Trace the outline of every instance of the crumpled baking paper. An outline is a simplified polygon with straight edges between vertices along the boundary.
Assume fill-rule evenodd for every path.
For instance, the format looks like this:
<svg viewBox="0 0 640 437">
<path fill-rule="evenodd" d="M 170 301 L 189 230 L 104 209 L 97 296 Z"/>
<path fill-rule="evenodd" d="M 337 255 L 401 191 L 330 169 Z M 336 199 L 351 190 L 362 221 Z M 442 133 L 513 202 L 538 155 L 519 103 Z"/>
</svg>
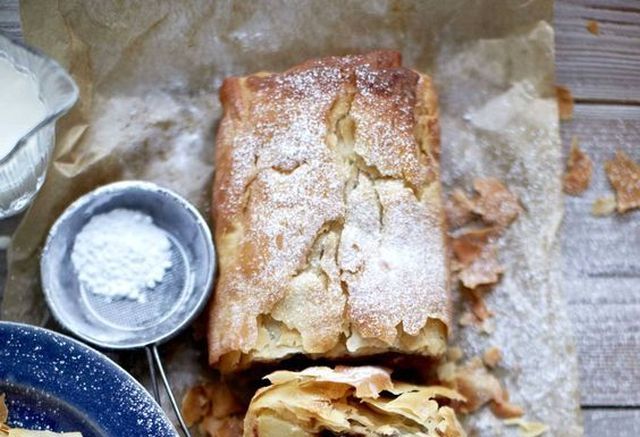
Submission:
<svg viewBox="0 0 640 437">
<path fill-rule="evenodd" d="M 71 73 L 80 87 L 81 101 L 58 123 L 56 149 L 44 186 L 16 232 L 9 255 L 9 274 L 3 305 L 3 318 L 41 325 L 51 324 L 39 285 L 38 255 L 49 227 L 70 202 L 101 184 L 122 179 L 146 179 L 165 185 L 190 199 L 208 216 L 215 128 L 221 112 L 216 92 L 223 78 L 263 70 L 282 70 L 308 58 L 385 48 L 401 50 L 405 65 L 433 74 L 441 100 L 444 186 L 469 188 L 474 176 L 496 176 L 519 195 L 526 210 L 504 236 L 499 254 L 507 272 L 487 301 L 496 314 L 494 335 L 483 335 L 470 328 L 455 331 L 455 339 L 470 356 L 494 345 L 502 349 L 504 357 L 501 373 L 513 401 L 526 407 L 526 419 L 547 423 L 553 435 L 581 436 L 575 348 L 561 293 L 558 229 L 562 216 L 561 171 L 557 108 L 554 98 L 554 47 L 551 23 L 553 5 L 550 0 L 452 0 L 448 1 L 354 0 L 248 2 L 223 0 L 213 2 L 144 0 L 133 2 L 62 0 L 55 2 L 23 0 L 20 7 L 25 40 L 60 61 Z M 163 347 L 171 379 L 179 394 L 206 372 L 203 348 L 181 338 Z M 517 435 L 487 410 L 468 418 L 467 427 L 481 436 Z M 134 360 L 125 356 L 125 366 Z"/>
</svg>

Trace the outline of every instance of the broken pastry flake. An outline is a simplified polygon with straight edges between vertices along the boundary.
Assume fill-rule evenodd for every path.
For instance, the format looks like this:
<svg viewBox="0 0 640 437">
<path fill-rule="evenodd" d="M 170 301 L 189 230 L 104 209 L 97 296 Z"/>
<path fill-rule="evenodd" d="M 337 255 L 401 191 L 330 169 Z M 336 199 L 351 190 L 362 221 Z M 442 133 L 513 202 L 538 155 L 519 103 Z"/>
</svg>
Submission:
<svg viewBox="0 0 640 437">
<path fill-rule="evenodd" d="M 593 20 L 588 20 L 585 26 L 588 31 L 592 34 L 595 35 L 600 35 L 599 24 L 597 21 Z"/>
<path fill-rule="evenodd" d="M 463 285 L 468 288 L 473 289 L 481 285 L 494 284 L 499 280 L 500 275 L 504 272 L 504 268 L 500 264 L 497 259 L 497 250 L 493 244 L 487 244 L 480 248 L 476 257 L 468 265 L 463 265 L 462 269 L 458 272 L 458 277 Z"/>
<path fill-rule="evenodd" d="M 566 194 L 575 196 L 579 195 L 587 189 L 591 181 L 592 176 L 593 164 L 590 158 L 579 148 L 577 137 L 572 137 L 572 143 L 565 174 L 563 180 L 563 188 Z"/>
<path fill-rule="evenodd" d="M 464 295 L 470 302 L 470 308 L 472 313 L 482 322 L 483 322 L 494 316 L 494 313 L 488 309 L 484 297 L 491 290 L 491 286 L 483 285 L 472 289 L 462 287 L 462 291 Z"/>
<path fill-rule="evenodd" d="M 456 379 L 455 377 L 456 389 L 467 399 L 462 410 L 466 412 L 472 412 L 477 410 L 489 402 L 495 399 L 502 399 L 503 395 L 499 381 L 492 375 L 487 370 L 480 358 L 477 357 L 472 359 L 464 365 L 456 370 Z"/>
<path fill-rule="evenodd" d="M 505 227 L 512 223 L 522 211 L 518 197 L 510 191 L 507 188 L 502 182 L 495 178 L 485 178 L 474 180 L 474 189 L 478 192 L 478 196 L 474 200 L 474 212 L 481 216 L 482 220 L 488 224 L 494 224 L 501 227 Z"/>
<path fill-rule="evenodd" d="M 477 326 L 480 322 L 480 320 L 470 311 L 466 311 L 461 314 L 461 315 L 459 319 L 459 324 L 462 326 Z"/>
<path fill-rule="evenodd" d="M 490 408 L 493 413 L 496 417 L 505 418 L 515 418 L 520 417 L 524 415 L 524 411 L 521 407 L 514 404 L 508 401 L 508 397 L 504 391 L 505 395 L 505 399 L 499 400 L 495 400 L 490 403 Z"/>
<path fill-rule="evenodd" d="M 605 216 L 610 215 L 614 213 L 616 209 L 616 201 L 615 196 L 607 196 L 603 197 L 600 197 L 595 200 L 592 205 L 592 214 L 595 216 Z"/>
<path fill-rule="evenodd" d="M 545 424 L 540 422 L 528 422 L 521 418 L 513 418 L 504 420 L 504 423 L 509 426 L 518 426 L 520 431 L 519 433 L 521 437 L 538 437 L 549 431 L 549 427 Z"/>
<path fill-rule="evenodd" d="M 496 367 L 502 358 L 502 354 L 499 348 L 494 346 L 488 349 L 484 352 L 482 360 L 487 367 L 492 368 Z"/>
<path fill-rule="evenodd" d="M 218 381 L 199 384 L 190 388 L 182 399 L 181 410 L 187 426 L 197 425 L 201 433 L 209 437 L 233 437 L 242 435 L 242 420 L 240 416 L 246 411 L 226 384 Z M 241 427 L 238 433 L 238 426 Z"/>
<path fill-rule="evenodd" d="M 623 213 L 629 210 L 640 207 L 640 166 L 622 151 L 617 151 L 615 158 L 605 163 L 605 170 L 609 180 L 616 193 L 617 211 Z"/>
<path fill-rule="evenodd" d="M 453 389 L 437 386 L 419 386 L 401 383 L 381 383 L 380 375 L 385 374 L 387 381 L 391 381 L 389 371 L 370 366 L 359 368 L 342 367 L 334 369 L 326 367 L 313 367 L 300 372 L 276 372 L 265 377 L 274 383 L 259 390 L 251 401 L 244 423 L 244 436 L 261 437 L 284 435 L 309 436 L 324 432 L 338 434 L 348 433 L 367 435 L 420 435 L 436 437 L 462 437 L 466 435 L 456 418 L 452 407 L 439 405 L 441 400 L 448 403 L 465 402 L 464 398 Z M 362 390 L 363 385 L 367 380 L 372 386 Z"/>
<path fill-rule="evenodd" d="M 519 407 L 509 402 L 508 394 L 502 387 L 497 378 L 488 371 L 481 358 L 475 357 L 456 370 L 455 383 L 454 387 L 468 401 L 462 406 L 462 411 L 467 412 L 472 412 L 477 410 L 486 404 L 489 404 L 492 411 L 495 415 L 502 418 L 509 417 L 518 417 L 523 414 L 523 410 Z"/>
<path fill-rule="evenodd" d="M 560 120 L 568 120 L 572 119 L 573 114 L 574 102 L 572 95 L 570 91 L 567 87 L 560 85 L 556 85 L 556 94 L 558 106 Z"/>
<path fill-rule="evenodd" d="M 274 385 L 282 384 L 294 380 L 298 380 L 302 382 L 328 383 L 348 385 L 355 388 L 357 397 L 362 398 L 366 397 L 377 398 L 382 391 L 389 390 L 393 387 L 390 376 L 389 371 L 380 367 L 370 366 L 348 367 L 350 366 L 336 366 L 335 369 L 324 367 L 310 367 L 300 372 L 286 371 L 276 371 L 265 377 Z"/>
<path fill-rule="evenodd" d="M 480 332 L 488 335 L 492 334 L 495 330 L 495 324 L 492 318 L 481 319 L 475 315 L 472 311 L 464 311 L 458 321 L 459 324 L 464 327 L 468 327 L 471 326 L 477 328 Z M 493 314 L 490 311 L 489 313 L 492 317 Z"/>
<path fill-rule="evenodd" d="M 0 425 L 6 423 L 8 419 L 8 409 L 5 402 L 5 396 L 4 394 L 0 394 Z"/>
<path fill-rule="evenodd" d="M 461 189 L 455 189 L 445 203 L 445 213 L 449 228 L 454 229 L 469 223 L 474 219 L 474 215 L 473 211 L 474 207 L 472 200 L 468 198 L 466 194 Z"/>
<path fill-rule="evenodd" d="M 224 418 L 216 418 L 212 416 L 207 416 L 202 422 L 199 427 L 200 433 L 205 436 L 210 437 L 243 437 L 243 419 L 239 416 L 231 416 Z"/>
</svg>

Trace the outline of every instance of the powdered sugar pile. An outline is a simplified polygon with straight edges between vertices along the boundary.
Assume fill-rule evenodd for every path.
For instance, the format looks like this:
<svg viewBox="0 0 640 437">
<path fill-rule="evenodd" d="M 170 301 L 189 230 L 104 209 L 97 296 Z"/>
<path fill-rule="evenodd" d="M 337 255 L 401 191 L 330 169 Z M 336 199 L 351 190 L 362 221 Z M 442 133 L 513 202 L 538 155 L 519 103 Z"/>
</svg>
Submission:
<svg viewBox="0 0 640 437">
<path fill-rule="evenodd" d="M 103 296 L 109 300 L 120 299 L 129 299 L 141 302 L 146 302 L 145 289 L 151 289 L 162 280 L 165 273 L 171 266 L 171 243 L 166 233 L 154 224 L 151 217 L 143 213 L 127 209 L 114 209 L 112 211 L 94 216 L 83 228 L 76 238 L 71 255 L 71 259 L 82 288 L 94 294 Z"/>
</svg>

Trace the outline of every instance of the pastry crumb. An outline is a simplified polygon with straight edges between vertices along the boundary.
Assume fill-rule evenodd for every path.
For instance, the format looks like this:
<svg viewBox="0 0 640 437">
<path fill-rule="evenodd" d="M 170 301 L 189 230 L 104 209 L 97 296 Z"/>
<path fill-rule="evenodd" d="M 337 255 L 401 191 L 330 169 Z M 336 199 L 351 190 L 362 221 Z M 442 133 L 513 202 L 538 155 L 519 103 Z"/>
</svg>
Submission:
<svg viewBox="0 0 640 437">
<path fill-rule="evenodd" d="M 470 311 L 464 311 L 461 315 L 458 321 L 459 325 L 464 326 L 477 326 L 480 322 L 474 314 Z"/>
<path fill-rule="evenodd" d="M 5 394 L 0 394 L 0 424 L 4 424 L 7 422 L 8 418 L 8 409 L 6 405 L 5 398 Z"/>
<path fill-rule="evenodd" d="M 560 85 L 556 85 L 556 96 L 558 105 L 559 115 L 560 120 L 568 120 L 572 119 L 573 115 L 574 103 L 573 97 L 571 91 L 567 87 Z"/>
<path fill-rule="evenodd" d="M 480 357 L 474 357 L 462 366 L 458 367 L 455 372 L 455 383 L 454 387 L 461 395 L 465 397 L 466 401 L 461 408 L 462 411 L 467 413 L 475 411 L 488 403 L 491 410 L 497 417 L 504 418 L 520 417 L 524 413 L 521 407 L 515 405 L 510 402 L 508 392 L 504 390 L 497 378 L 489 371 Z"/>
<path fill-rule="evenodd" d="M 466 288 L 473 289 L 481 285 L 495 284 L 504 270 L 497 260 L 497 250 L 495 246 L 492 242 L 492 237 L 497 234 L 496 228 L 483 228 L 463 232 L 452 239 L 451 246 L 452 250 L 457 262 L 454 266 L 458 273 L 458 277 L 461 282 Z"/>
<path fill-rule="evenodd" d="M 477 317 L 473 312 L 469 311 L 464 311 L 458 320 L 458 324 L 463 327 L 474 327 L 478 329 L 481 334 L 492 335 L 495 331 L 495 324 L 493 319 L 489 318 L 482 320 Z"/>
<path fill-rule="evenodd" d="M 589 156 L 580 149 L 577 137 L 573 136 L 565 174 L 563 180 L 563 186 L 564 192 L 570 195 L 577 196 L 583 193 L 589 187 L 592 178 L 593 164 Z"/>
<path fill-rule="evenodd" d="M 540 422 L 528 422 L 521 418 L 513 418 L 504 420 L 504 423 L 509 426 L 519 426 L 519 433 L 521 437 L 538 437 L 549 431 L 549 427 L 545 424 Z"/>
<path fill-rule="evenodd" d="M 588 31 L 592 34 L 595 35 L 599 35 L 600 33 L 599 24 L 597 21 L 593 20 L 588 20 L 585 26 Z"/>
<path fill-rule="evenodd" d="M 447 223 L 450 228 L 458 228 L 472 221 L 474 217 L 473 214 L 473 203 L 462 190 L 456 188 L 445 203 L 445 214 L 447 219 Z"/>
<path fill-rule="evenodd" d="M 471 302 L 470 310 L 479 320 L 483 322 L 494 316 L 494 314 L 487 306 L 484 296 L 492 290 L 491 284 L 487 285 L 482 285 L 472 289 L 462 288 L 463 295 Z"/>
<path fill-rule="evenodd" d="M 496 367 L 502 358 L 502 354 L 499 348 L 494 346 L 486 350 L 483 355 L 483 360 L 484 364 L 490 368 Z"/>
<path fill-rule="evenodd" d="M 479 329 L 482 334 L 488 335 L 492 335 L 495 331 L 495 324 L 494 319 L 490 318 L 485 320 L 480 323 Z"/>
<path fill-rule="evenodd" d="M 605 162 L 605 170 L 609 180 L 616 193 L 617 210 L 621 213 L 640 207 L 640 166 L 622 151 L 618 150 L 614 159 Z"/>
<path fill-rule="evenodd" d="M 482 217 L 484 222 L 505 227 L 512 223 L 518 216 L 522 212 L 522 208 L 519 202 L 518 196 L 511 192 L 502 182 L 495 178 L 485 178 L 474 180 L 474 188 L 479 194 L 477 198 L 474 202 L 474 212 Z"/>
<path fill-rule="evenodd" d="M 488 244 L 482 247 L 477 257 L 468 265 L 461 270 L 458 275 L 461 282 L 465 287 L 472 289 L 482 285 L 488 285 L 497 283 L 502 273 L 504 273 L 504 269 L 497 259 L 497 251 L 494 245 Z"/>
<path fill-rule="evenodd" d="M 490 403 L 490 408 L 493 413 L 496 417 L 503 418 L 516 418 L 520 417 L 524 415 L 524 410 L 519 406 L 512 403 L 507 400 L 509 399 L 495 400 Z"/>
<path fill-rule="evenodd" d="M 245 409 L 237 399 L 226 384 L 218 381 L 202 383 L 191 387 L 182 398 L 181 409 L 185 422 L 189 427 L 197 425 L 201 434 L 213 437 L 233 437 L 242 435 L 242 415 Z"/>
<path fill-rule="evenodd" d="M 595 216 L 605 216 L 610 215 L 614 213 L 616 209 L 616 201 L 615 196 L 610 195 L 610 196 L 599 197 L 593 202 L 592 207 L 592 214 Z"/>
<path fill-rule="evenodd" d="M 449 348 L 448 347 L 446 354 L 448 360 L 451 361 L 457 361 L 461 359 L 463 355 L 463 352 L 461 348 L 457 346 L 453 346 Z"/>
<path fill-rule="evenodd" d="M 241 437 L 244 435 L 243 430 L 243 419 L 237 416 L 233 416 L 219 419 L 212 416 L 207 416 L 202 422 L 199 427 L 201 434 L 208 437 Z"/>
</svg>

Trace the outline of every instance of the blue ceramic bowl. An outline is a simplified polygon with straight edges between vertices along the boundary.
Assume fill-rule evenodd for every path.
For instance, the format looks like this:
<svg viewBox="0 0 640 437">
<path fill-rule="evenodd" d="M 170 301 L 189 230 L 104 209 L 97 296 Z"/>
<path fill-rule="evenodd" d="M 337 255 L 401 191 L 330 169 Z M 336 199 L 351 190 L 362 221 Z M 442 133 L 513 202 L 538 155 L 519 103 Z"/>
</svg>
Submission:
<svg viewBox="0 0 640 437">
<path fill-rule="evenodd" d="M 159 406 L 136 380 L 107 357 L 75 340 L 42 328 L 0 321 L 0 393 L 6 393 L 9 410 L 9 422 L 11 426 L 35 429 L 47 429 L 58 432 L 80 431 L 84 437 L 122 437 L 126 436 L 151 437 L 177 436 L 173 427 Z"/>
</svg>

